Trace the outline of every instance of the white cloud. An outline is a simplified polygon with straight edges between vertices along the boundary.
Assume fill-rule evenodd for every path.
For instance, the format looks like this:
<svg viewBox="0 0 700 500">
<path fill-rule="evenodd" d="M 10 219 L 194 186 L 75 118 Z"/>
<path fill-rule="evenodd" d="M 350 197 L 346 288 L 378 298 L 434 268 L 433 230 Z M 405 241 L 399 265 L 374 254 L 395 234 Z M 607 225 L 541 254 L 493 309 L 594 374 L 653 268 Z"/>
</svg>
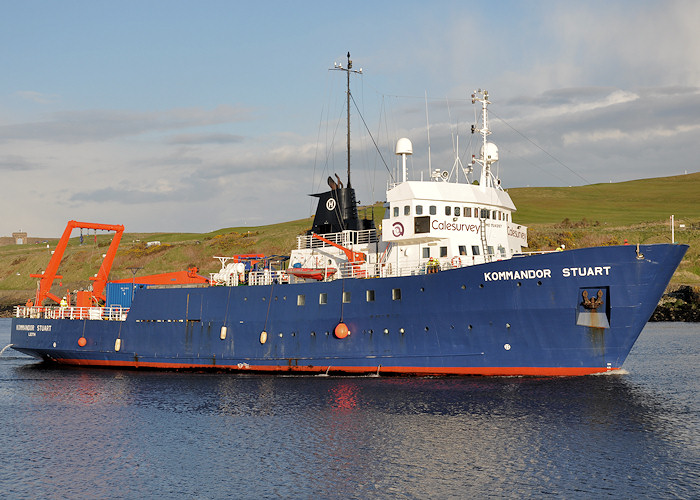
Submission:
<svg viewBox="0 0 700 500">
<path fill-rule="evenodd" d="M 179 108 L 163 111 L 90 110 L 84 111 L 68 110 L 55 112 L 50 115 L 48 120 L 29 123 L 22 123 L 0 126 L 0 142 L 12 140 L 38 140 L 50 142 L 80 143 L 94 141 L 110 140 L 116 138 L 134 136 L 150 133 L 224 124 L 250 120 L 250 109 L 238 108 L 226 105 L 221 105 L 209 110 L 198 108 Z"/>
<path fill-rule="evenodd" d="M 364 66 L 365 76 L 355 81 L 354 94 L 391 170 L 395 167 L 394 140 L 406 136 L 415 144 L 410 169 L 417 178 L 428 164 L 424 91 L 429 95 L 432 167 L 449 169 L 454 162 L 453 133 L 459 122 L 461 159 L 468 162 L 467 143 L 474 138 L 465 132 L 475 116 L 467 96 L 480 85 L 491 90 L 493 139 L 501 151 L 500 171 L 505 185 L 564 185 L 627 179 L 656 175 L 659 164 L 679 172 L 700 170 L 697 118 L 700 114 L 700 39 L 695 25 L 700 17 L 700 2 L 510 2 L 480 10 L 457 3 L 408 7 L 382 36 L 370 33 L 363 40 L 368 57 L 356 58 L 356 66 Z M 228 93 L 207 95 L 207 105 L 186 106 L 179 92 L 175 107 L 145 80 L 143 92 L 156 101 L 151 110 L 127 109 L 105 98 L 103 105 L 81 110 L 80 92 L 97 93 L 101 90 L 82 86 L 71 104 L 57 81 L 46 81 L 47 92 L 7 91 L 12 100 L 0 103 L 0 171 L 7 189 L 0 203 L 0 211 L 11 216 L 0 219 L 0 235 L 22 227 L 39 236 L 57 235 L 69 219 L 124 223 L 129 231 L 203 231 L 245 223 L 263 224 L 308 216 L 310 204 L 305 194 L 325 188 L 324 178 L 337 172 L 344 178 L 345 164 L 343 119 L 316 126 L 317 109 L 304 101 L 312 75 L 295 73 L 291 81 L 266 79 L 264 99 L 252 101 L 253 90 L 236 81 L 230 82 L 241 103 L 231 106 Z M 383 199 L 386 171 L 353 108 L 353 183 L 362 202 Z M 489 14 L 493 7 L 501 13 L 514 8 L 511 18 Z M 267 76 L 248 74 L 246 82 Z M 300 42 L 289 39 L 290 52 Z M 273 83 L 279 87 L 278 93 L 268 91 Z"/>
</svg>

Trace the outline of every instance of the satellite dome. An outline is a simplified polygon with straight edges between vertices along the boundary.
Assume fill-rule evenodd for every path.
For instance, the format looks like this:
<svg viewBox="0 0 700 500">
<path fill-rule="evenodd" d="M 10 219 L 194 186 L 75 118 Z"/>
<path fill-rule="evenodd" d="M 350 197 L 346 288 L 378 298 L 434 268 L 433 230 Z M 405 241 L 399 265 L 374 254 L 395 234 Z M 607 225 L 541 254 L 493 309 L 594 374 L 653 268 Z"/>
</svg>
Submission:
<svg viewBox="0 0 700 500">
<path fill-rule="evenodd" d="M 396 144 L 396 150 L 394 154 L 399 155 L 403 154 L 412 155 L 412 145 L 411 141 L 407 138 L 400 138 Z"/>
<path fill-rule="evenodd" d="M 489 159 L 492 161 L 498 161 L 498 148 L 494 143 L 488 142 L 483 146 L 482 146 L 480 154 L 482 159 Z"/>
</svg>

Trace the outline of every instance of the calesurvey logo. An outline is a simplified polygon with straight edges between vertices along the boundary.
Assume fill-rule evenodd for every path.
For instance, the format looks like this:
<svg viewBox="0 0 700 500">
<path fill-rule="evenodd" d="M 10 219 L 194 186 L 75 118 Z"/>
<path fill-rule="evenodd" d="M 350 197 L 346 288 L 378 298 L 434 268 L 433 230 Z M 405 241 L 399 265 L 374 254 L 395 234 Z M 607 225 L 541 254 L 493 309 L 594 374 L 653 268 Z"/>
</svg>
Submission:
<svg viewBox="0 0 700 500">
<path fill-rule="evenodd" d="M 403 235 L 404 233 L 404 228 L 403 224 L 399 222 L 394 222 L 392 232 L 394 237 L 399 237 Z"/>
<path fill-rule="evenodd" d="M 326 203 L 326 207 L 328 211 L 332 211 L 334 210 L 336 206 L 336 202 L 335 199 L 331 198 L 329 198 Z"/>
</svg>

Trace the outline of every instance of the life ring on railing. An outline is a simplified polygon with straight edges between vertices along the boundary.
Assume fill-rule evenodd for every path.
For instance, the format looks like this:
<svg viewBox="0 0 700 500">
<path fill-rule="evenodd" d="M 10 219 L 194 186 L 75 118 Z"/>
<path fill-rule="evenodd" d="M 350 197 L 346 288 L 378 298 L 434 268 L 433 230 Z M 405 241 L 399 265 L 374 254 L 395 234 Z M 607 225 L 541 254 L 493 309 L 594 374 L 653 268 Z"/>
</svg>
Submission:
<svg viewBox="0 0 700 500">
<path fill-rule="evenodd" d="M 456 256 L 452 258 L 451 263 L 454 268 L 463 266 L 462 265 L 460 256 Z"/>
</svg>

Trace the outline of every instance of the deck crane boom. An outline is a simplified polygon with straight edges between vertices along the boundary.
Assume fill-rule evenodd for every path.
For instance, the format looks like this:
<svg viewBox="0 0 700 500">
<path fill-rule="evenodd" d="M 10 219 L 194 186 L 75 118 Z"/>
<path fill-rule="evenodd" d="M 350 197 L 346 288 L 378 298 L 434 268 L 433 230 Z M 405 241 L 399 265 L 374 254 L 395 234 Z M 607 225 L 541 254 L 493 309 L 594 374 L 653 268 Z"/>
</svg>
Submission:
<svg viewBox="0 0 700 500">
<path fill-rule="evenodd" d="M 344 252 L 349 262 L 353 264 L 362 264 L 366 262 L 366 255 L 361 252 L 356 252 L 347 248 L 313 232 L 312 237 L 322 241 L 330 245 L 339 249 Z"/>
<path fill-rule="evenodd" d="M 115 231 L 115 235 L 96 276 L 89 278 L 94 282 L 92 295 L 95 299 L 104 301 L 106 298 L 104 292 L 109 274 L 124 230 L 124 225 L 116 225 L 82 222 L 71 220 L 67 224 L 47 267 L 41 274 L 30 274 L 31 277 L 40 278 L 39 284 L 36 295 L 36 305 L 42 305 L 43 301 L 47 298 L 59 303 L 61 298 L 50 292 L 54 279 L 63 277 L 57 274 L 59 266 L 68 243 L 73 229 L 77 228 L 98 230 Z"/>
</svg>

